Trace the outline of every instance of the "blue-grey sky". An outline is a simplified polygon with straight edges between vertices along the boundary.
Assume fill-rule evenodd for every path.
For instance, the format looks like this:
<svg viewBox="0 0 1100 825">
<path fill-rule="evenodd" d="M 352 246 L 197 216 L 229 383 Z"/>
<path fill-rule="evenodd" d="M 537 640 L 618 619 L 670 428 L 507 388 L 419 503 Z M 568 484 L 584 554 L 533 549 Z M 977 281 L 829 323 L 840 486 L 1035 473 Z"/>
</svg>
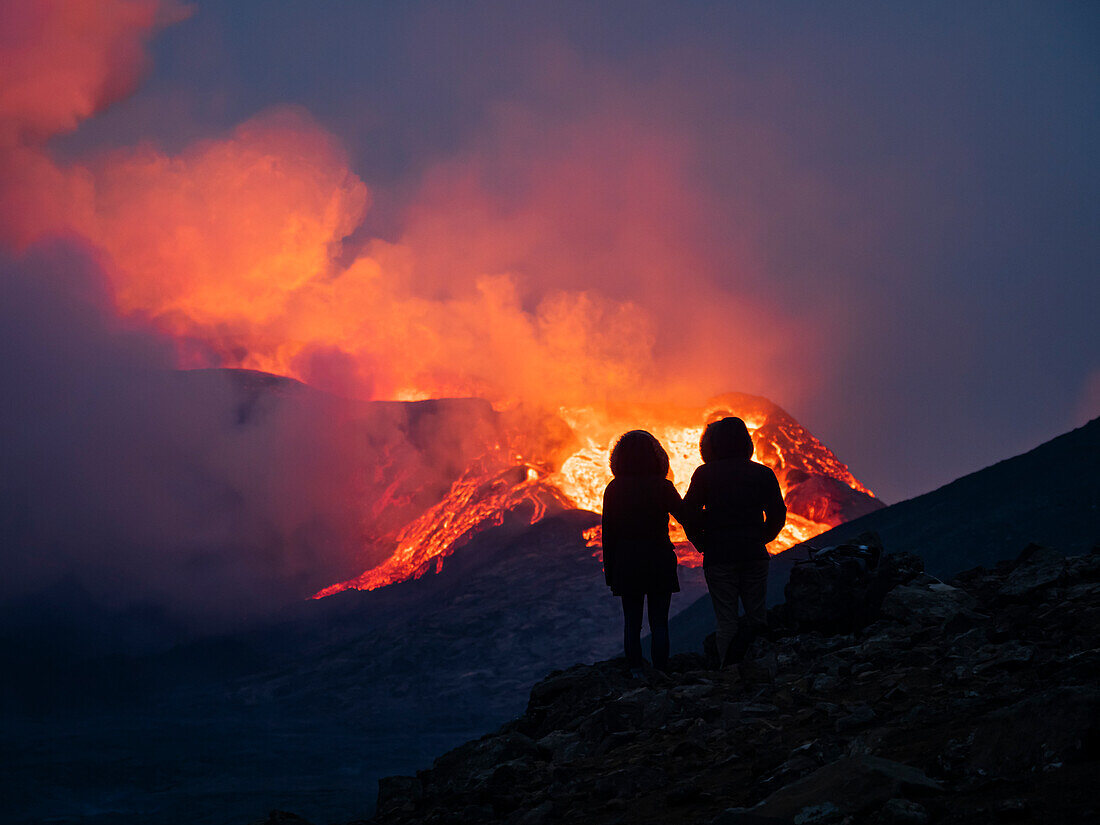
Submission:
<svg viewBox="0 0 1100 825">
<path fill-rule="evenodd" d="M 1100 8 L 1090 3 L 496 3 L 276 2 L 193 3 L 193 13 L 152 38 L 147 73 L 132 93 L 48 145 L 61 164 L 145 142 L 170 156 L 276 107 L 300 106 L 347 151 L 349 168 L 369 187 L 372 204 L 339 253 L 349 260 L 374 238 L 428 250 L 418 258 L 424 296 L 458 293 L 474 272 L 515 272 L 525 308 L 555 290 L 592 290 L 612 301 L 635 303 L 654 316 L 651 355 L 663 374 L 687 373 L 698 392 L 745 391 L 772 397 L 825 442 L 887 502 L 906 498 L 1034 446 L 1100 413 L 1100 163 Z M 728 329 L 700 308 L 730 306 Z M 635 198 L 653 199 L 642 216 L 635 215 Z M 499 240 L 522 230 L 522 243 Z"/>
</svg>

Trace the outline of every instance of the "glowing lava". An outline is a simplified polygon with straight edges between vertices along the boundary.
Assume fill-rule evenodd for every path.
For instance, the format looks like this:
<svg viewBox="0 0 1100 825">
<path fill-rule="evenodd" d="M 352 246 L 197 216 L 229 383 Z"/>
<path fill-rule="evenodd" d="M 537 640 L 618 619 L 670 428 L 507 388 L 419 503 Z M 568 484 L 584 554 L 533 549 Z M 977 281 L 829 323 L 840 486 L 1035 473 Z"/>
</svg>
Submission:
<svg viewBox="0 0 1100 825">
<path fill-rule="evenodd" d="M 575 508 L 601 512 L 603 490 L 611 477 L 607 459 L 616 438 L 625 430 L 643 427 L 654 433 L 670 455 L 670 477 L 683 495 L 699 462 L 698 444 L 706 424 L 727 415 L 738 415 L 746 421 L 756 443 L 756 459 L 775 470 L 790 510 L 785 528 L 769 549 L 775 554 L 881 505 L 833 453 L 782 409 L 760 397 L 729 393 L 714 400 L 704 409 L 661 410 L 633 407 L 627 410 L 562 409 L 558 416 L 572 430 L 575 446 L 552 472 L 544 472 L 547 456 L 521 454 L 515 445 L 541 442 L 530 434 L 509 434 L 502 443 L 468 468 L 439 502 L 397 532 L 392 539 L 394 550 L 387 560 L 356 578 L 330 586 L 316 594 L 315 599 L 348 589 L 373 589 L 438 571 L 446 557 L 480 531 L 503 523 L 510 512 L 532 525 L 552 510 Z M 687 540 L 681 527 L 673 521 L 670 530 L 681 564 L 698 567 L 703 560 Z M 600 548 L 599 526 L 583 532 L 589 547 Z"/>
</svg>

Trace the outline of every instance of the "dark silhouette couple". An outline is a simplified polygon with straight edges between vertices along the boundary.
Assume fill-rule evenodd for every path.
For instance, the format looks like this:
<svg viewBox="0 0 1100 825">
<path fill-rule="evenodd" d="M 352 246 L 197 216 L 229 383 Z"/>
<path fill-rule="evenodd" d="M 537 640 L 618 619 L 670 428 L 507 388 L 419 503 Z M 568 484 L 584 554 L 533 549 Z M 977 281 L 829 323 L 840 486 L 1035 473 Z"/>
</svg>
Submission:
<svg viewBox="0 0 1100 825">
<path fill-rule="evenodd" d="M 721 667 L 740 660 L 757 632 L 766 626 L 765 605 L 769 557 L 766 546 L 781 532 L 787 513 L 777 478 L 770 468 L 750 460 L 755 448 L 744 421 L 731 416 L 707 425 L 699 445 L 703 464 L 696 469 L 683 500 L 668 477 L 669 459 L 660 442 L 646 430 L 633 430 L 620 437 L 610 455 L 613 478 L 604 492 L 602 534 L 605 580 L 623 605 L 625 654 L 633 675 L 642 676 L 643 661 L 640 638 L 646 600 L 652 644 L 653 667 L 666 670 L 669 654 L 668 616 L 672 593 L 679 591 L 677 560 L 669 534 L 669 515 L 679 520 L 695 548 L 703 554 L 704 570 L 717 621 L 716 641 Z M 744 606 L 744 618 L 738 619 L 738 601 Z"/>
</svg>

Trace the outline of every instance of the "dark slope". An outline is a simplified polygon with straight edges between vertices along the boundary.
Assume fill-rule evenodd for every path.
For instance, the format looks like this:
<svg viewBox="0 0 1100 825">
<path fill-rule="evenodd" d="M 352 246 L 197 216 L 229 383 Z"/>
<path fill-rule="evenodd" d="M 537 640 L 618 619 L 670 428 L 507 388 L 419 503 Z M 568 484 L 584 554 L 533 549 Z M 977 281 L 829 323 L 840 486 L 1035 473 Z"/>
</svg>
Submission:
<svg viewBox="0 0 1100 825">
<path fill-rule="evenodd" d="M 929 573 L 943 579 L 974 566 L 988 566 L 1017 554 L 1029 543 L 1044 544 L 1071 555 L 1086 552 L 1100 539 L 1100 417 L 1034 449 L 961 478 L 938 489 L 857 518 L 775 556 L 769 582 L 769 605 L 783 602 L 783 588 L 795 559 L 807 558 L 807 546 L 826 547 L 848 542 L 867 530 L 877 532 L 890 552 L 910 552 L 923 557 Z M 709 596 L 704 596 L 677 616 L 670 625 L 673 652 L 697 651 L 702 638 L 715 627 Z"/>
<path fill-rule="evenodd" d="M 922 555 L 931 574 L 943 577 L 977 565 L 989 566 L 1033 542 L 1054 547 L 1068 554 L 1087 552 L 1100 537 L 1100 417 L 1037 448 L 961 478 L 941 488 L 840 525 L 808 542 L 817 548 L 846 542 L 866 531 L 877 531 L 891 552 L 912 552 Z M 806 549 L 798 545 L 781 555 L 803 557 Z"/>
<path fill-rule="evenodd" d="M 378 776 L 415 769 L 443 751 L 522 712 L 530 687 L 549 670 L 612 656 L 622 647 L 620 606 L 604 584 L 601 567 L 581 533 L 599 520 L 591 513 L 571 509 L 529 525 L 530 512 L 513 512 L 501 526 L 483 531 L 446 559 L 438 573 L 373 591 L 349 591 L 292 605 L 266 627 L 148 655 L 100 657 L 51 673 L 44 697 L 9 691 L 7 713 L 0 713 L 0 798 L 6 799 L 4 823 L 94 822 L 98 825 L 143 825 L 148 822 L 205 825 L 250 821 L 272 807 L 292 808 L 316 822 L 344 820 L 370 812 Z M 682 605 L 703 591 L 701 570 L 682 571 Z"/>
<path fill-rule="evenodd" d="M 497 731 L 440 756 L 415 774 L 381 781 L 376 825 L 444 825 L 452 823 L 631 825 L 842 825 L 848 823 L 875 825 L 995 825 L 1006 821 L 1054 825 L 1097 821 L 1098 802 L 1094 786 L 1100 762 L 1100 649 L 1100 552 L 1068 558 L 1041 548 L 987 569 L 964 572 L 947 584 L 920 572 L 916 557 L 891 557 L 896 586 L 887 593 L 875 621 L 857 633 L 828 636 L 777 625 L 772 639 L 758 638 L 738 668 L 709 671 L 701 654 L 674 656 L 670 673 L 630 679 L 620 659 L 551 673 L 532 689 L 526 712 Z"/>
</svg>

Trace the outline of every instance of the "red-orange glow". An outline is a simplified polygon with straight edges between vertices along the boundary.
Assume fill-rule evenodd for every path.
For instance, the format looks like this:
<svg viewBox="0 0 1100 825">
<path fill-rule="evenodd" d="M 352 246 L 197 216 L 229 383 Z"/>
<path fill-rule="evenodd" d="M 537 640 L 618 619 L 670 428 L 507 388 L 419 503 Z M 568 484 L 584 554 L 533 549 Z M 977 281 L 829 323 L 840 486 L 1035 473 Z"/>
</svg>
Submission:
<svg viewBox="0 0 1100 825">
<path fill-rule="evenodd" d="M 75 128 L 80 121 L 132 91 L 145 65 L 144 41 L 163 25 L 184 18 L 189 10 L 181 3 L 166 0 L 6 0 L 0 7 L 0 61 L 5 69 L 0 75 L 0 142 L 7 144 L 16 140 L 32 142 Z"/>
<path fill-rule="evenodd" d="M 242 124 L 226 139 L 199 143 L 176 157 L 146 147 L 105 157 L 92 169 L 97 186 L 94 224 L 83 228 L 109 252 L 113 262 L 118 304 L 123 311 L 148 313 L 183 332 L 223 325 L 244 324 L 262 336 L 266 324 L 285 315 L 298 289 L 329 276 L 332 245 L 356 228 L 369 202 L 366 186 L 347 170 L 345 156 L 334 140 L 303 113 L 285 109 Z"/>
<path fill-rule="evenodd" d="M 358 399 L 486 398 L 501 412 L 535 408 L 555 417 L 568 436 L 548 452 L 541 434 L 515 416 L 497 448 L 473 464 L 438 503 L 398 527 L 379 513 L 385 500 L 361 503 L 370 538 L 393 549 L 386 562 L 324 592 L 381 586 L 432 570 L 474 532 L 516 511 L 535 522 L 553 505 L 599 510 L 612 440 L 626 429 L 650 428 L 670 452 L 673 480 L 683 493 L 698 459 L 698 439 L 707 421 L 724 413 L 741 414 L 755 434 L 758 460 L 774 468 L 786 493 L 808 476 L 833 483 L 806 493 L 773 551 L 830 527 L 829 489 L 866 490 L 837 458 L 781 410 L 750 396 L 724 396 L 703 407 L 700 401 L 728 386 L 767 387 L 782 397 L 807 397 L 815 388 L 813 330 L 734 290 L 715 287 L 761 274 L 752 250 L 750 216 L 729 230 L 722 256 L 709 261 L 698 238 L 699 221 L 711 211 L 685 133 L 627 105 L 550 123 L 518 108 L 501 108 L 493 133 L 477 146 L 429 166 L 408 207 L 396 242 L 357 239 L 371 196 L 337 140 L 302 110 L 282 108 L 260 114 L 227 133 L 170 152 L 153 144 L 124 148 L 65 166 L 52 157 L 45 142 L 128 92 L 142 72 L 145 40 L 160 26 L 185 14 L 179 4 L 149 0 L 28 0 L 0 6 L 4 73 L 0 80 L 0 238 L 19 246 L 50 233 L 77 233 L 100 249 L 119 313 L 144 319 L 178 341 L 181 365 L 239 366 L 291 376 L 341 396 Z M 698 557 L 672 525 L 684 564 L 698 564 Z M 400 466 L 370 470 L 400 478 Z"/>
<path fill-rule="evenodd" d="M 746 421 L 753 435 L 758 460 L 774 469 L 784 493 L 805 474 L 835 479 L 856 492 L 871 495 L 836 456 L 781 409 L 761 398 L 731 393 L 713 400 L 703 411 L 636 407 L 625 409 L 562 409 L 560 415 L 573 431 L 577 446 L 549 474 L 534 468 L 545 465 L 541 456 L 524 457 L 515 453 L 515 445 L 500 450 L 468 470 L 452 487 L 443 500 L 398 532 L 392 541 L 395 548 L 388 560 L 350 581 L 335 584 L 316 594 L 317 598 L 348 589 L 372 589 L 437 571 L 443 559 L 479 530 L 501 524 L 506 514 L 526 506 L 530 509 L 529 522 L 534 523 L 547 514 L 547 501 L 600 513 L 603 489 L 611 477 L 608 460 L 615 438 L 627 429 L 644 426 L 659 438 L 670 454 L 670 475 L 680 492 L 685 493 L 694 468 L 699 466 L 698 443 L 706 423 L 726 415 L 738 415 Z M 784 530 L 768 550 L 775 554 L 836 526 L 837 521 L 817 522 L 798 512 L 790 512 Z M 681 526 L 672 519 L 670 532 L 680 563 L 693 568 L 702 565 L 702 557 L 687 540 Z M 601 548 L 599 526 L 584 531 L 583 537 L 588 547 Z M 530 459 L 535 465 L 518 463 Z"/>
<path fill-rule="evenodd" d="M 146 65 L 145 44 L 159 28 L 188 16 L 189 8 L 172 0 L 7 0 L 0 4 L 0 157 L 0 241 L 21 247 L 48 233 L 83 232 L 94 210 L 93 178 L 81 167 L 64 168 L 57 165 L 43 146 L 50 137 L 73 130 L 83 120 L 128 94 L 136 85 Z"/>
</svg>

